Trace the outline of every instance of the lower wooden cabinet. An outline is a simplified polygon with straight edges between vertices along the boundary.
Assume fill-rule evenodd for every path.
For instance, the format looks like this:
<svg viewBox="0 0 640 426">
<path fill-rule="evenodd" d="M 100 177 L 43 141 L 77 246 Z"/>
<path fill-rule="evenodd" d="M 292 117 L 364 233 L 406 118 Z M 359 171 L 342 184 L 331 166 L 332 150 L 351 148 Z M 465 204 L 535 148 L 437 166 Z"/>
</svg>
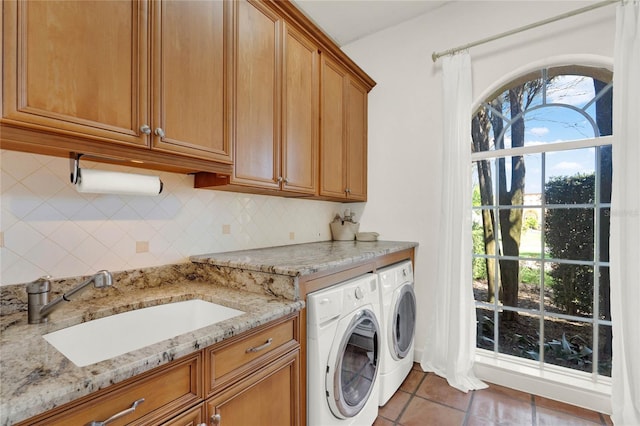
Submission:
<svg viewBox="0 0 640 426">
<path fill-rule="evenodd" d="M 211 425 L 229 426 L 292 425 L 300 425 L 299 404 L 299 351 L 297 350 L 281 358 L 217 395 L 209 399 L 206 404 L 207 419 Z"/>
<path fill-rule="evenodd" d="M 104 422 L 118 414 L 122 415 L 108 423 L 110 426 L 160 424 L 185 409 L 202 400 L 202 362 L 201 351 L 156 369 L 73 402 L 52 411 L 25 421 L 20 425 L 44 425 L 51 426 L 86 425 L 92 422 Z"/>
<path fill-rule="evenodd" d="M 204 389 L 206 398 L 229 386 L 279 357 L 299 347 L 297 333 L 298 317 L 277 321 L 266 327 L 259 327 L 234 338 L 229 339 L 205 349 L 205 374 Z"/>
<path fill-rule="evenodd" d="M 300 424 L 300 353 L 299 314 L 297 313 L 253 329 L 135 377 L 21 422 L 17 426 L 36 425 L 85 425 L 110 419 L 109 426 L 135 425 L 190 426 L 222 425 L 257 426 L 261 425 L 296 426 Z"/>
<path fill-rule="evenodd" d="M 162 424 L 162 426 L 206 426 L 204 411 L 205 409 L 204 404 L 201 403 L 195 407 L 168 421 Z"/>
</svg>

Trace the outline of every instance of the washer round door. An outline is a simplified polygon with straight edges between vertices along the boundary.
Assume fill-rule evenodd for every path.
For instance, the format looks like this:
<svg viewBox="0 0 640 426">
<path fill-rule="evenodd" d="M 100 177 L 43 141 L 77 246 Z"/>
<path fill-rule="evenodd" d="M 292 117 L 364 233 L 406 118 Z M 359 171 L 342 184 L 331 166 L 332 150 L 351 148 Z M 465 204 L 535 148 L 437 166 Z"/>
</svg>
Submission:
<svg viewBox="0 0 640 426">
<path fill-rule="evenodd" d="M 391 318 L 391 324 L 389 324 L 389 342 L 391 353 L 396 361 L 405 358 L 409 353 L 414 338 L 416 318 L 416 299 L 412 284 L 406 284 L 397 289 L 398 297 L 394 299 L 393 315 Z"/>
<path fill-rule="evenodd" d="M 364 407 L 369 399 L 378 375 L 380 338 L 380 326 L 373 311 L 369 309 L 362 309 L 353 316 L 343 332 L 339 325 L 336 337 L 340 339 L 338 344 L 332 347 L 329 362 L 335 361 L 335 365 L 328 365 L 326 377 L 326 388 L 329 405 L 333 414 L 339 418 L 347 418 L 356 416 Z"/>
</svg>

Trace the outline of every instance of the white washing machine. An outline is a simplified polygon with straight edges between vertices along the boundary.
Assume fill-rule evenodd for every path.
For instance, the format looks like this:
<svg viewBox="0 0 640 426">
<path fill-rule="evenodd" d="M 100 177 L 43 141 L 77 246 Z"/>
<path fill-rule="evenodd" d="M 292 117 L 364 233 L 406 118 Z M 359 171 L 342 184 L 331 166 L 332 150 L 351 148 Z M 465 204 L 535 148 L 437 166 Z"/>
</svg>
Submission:
<svg viewBox="0 0 640 426">
<path fill-rule="evenodd" d="M 378 274 L 380 290 L 380 303 L 383 333 L 381 355 L 379 402 L 380 407 L 385 405 L 401 385 L 411 370 L 413 363 L 414 340 L 416 319 L 416 303 L 412 265 L 411 261 L 406 261 L 378 270 Z"/>
<path fill-rule="evenodd" d="M 381 330 L 379 312 L 379 296 L 377 274 L 367 274 L 360 277 L 309 294 L 307 298 L 307 425 L 312 426 L 354 425 L 365 426 L 372 425 L 378 415 L 378 378 L 381 341 Z"/>
</svg>

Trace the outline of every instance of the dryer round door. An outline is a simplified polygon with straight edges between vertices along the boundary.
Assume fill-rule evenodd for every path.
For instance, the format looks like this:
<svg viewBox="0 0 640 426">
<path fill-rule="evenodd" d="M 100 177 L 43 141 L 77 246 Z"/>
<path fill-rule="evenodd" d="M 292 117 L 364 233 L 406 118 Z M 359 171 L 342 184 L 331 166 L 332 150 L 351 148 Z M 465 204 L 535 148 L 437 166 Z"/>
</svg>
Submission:
<svg viewBox="0 0 640 426">
<path fill-rule="evenodd" d="M 380 326 L 373 311 L 369 309 L 361 309 L 351 319 L 345 318 L 341 321 L 349 321 L 346 328 L 339 325 L 333 347 L 331 348 L 326 375 L 326 387 L 329 406 L 335 416 L 343 419 L 356 416 L 364 407 L 369 399 L 378 375 L 380 338 Z"/>
<path fill-rule="evenodd" d="M 406 284 L 396 290 L 397 297 L 394 298 L 395 301 L 393 309 L 393 314 L 390 318 L 389 330 L 388 339 L 391 353 L 396 361 L 405 358 L 409 353 L 414 338 L 416 318 L 416 300 L 412 284 Z"/>
</svg>

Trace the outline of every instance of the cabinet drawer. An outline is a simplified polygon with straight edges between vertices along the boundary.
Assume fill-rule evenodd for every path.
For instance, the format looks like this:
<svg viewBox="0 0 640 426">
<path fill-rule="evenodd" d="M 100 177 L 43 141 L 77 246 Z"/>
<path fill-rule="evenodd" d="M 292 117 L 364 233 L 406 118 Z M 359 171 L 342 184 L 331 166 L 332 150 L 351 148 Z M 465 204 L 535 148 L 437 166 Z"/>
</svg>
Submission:
<svg viewBox="0 0 640 426">
<path fill-rule="evenodd" d="M 92 421 L 104 421 L 116 414 L 132 408 L 134 402 L 144 398 L 144 402 L 140 403 L 136 408 L 119 419 L 109 422 L 109 426 L 154 424 L 176 413 L 201 400 L 201 358 L 199 353 L 195 356 L 190 356 L 167 367 L 162 367 L 147 375 L 118 385 L 99 396 L 83 400 L 75 405 L 62 407 L 67 409 L 50 417 L 41 417 L 38 422 L 29 424 L 46 425 L 85 425 Z"/>
<path fill-rule="evenodd" d="M 298 347 L 297 316 L 268 326 L 260 328 L 239 339 L 228 342 L 224 342 L 205 351 L 208 364 L 206 371 L 208 382 L 207 395 L 226 386 L 229 382 L 240 379 L 244 375 L 255 370 L 255 368 L 292 349 Z"/>
</svg>

